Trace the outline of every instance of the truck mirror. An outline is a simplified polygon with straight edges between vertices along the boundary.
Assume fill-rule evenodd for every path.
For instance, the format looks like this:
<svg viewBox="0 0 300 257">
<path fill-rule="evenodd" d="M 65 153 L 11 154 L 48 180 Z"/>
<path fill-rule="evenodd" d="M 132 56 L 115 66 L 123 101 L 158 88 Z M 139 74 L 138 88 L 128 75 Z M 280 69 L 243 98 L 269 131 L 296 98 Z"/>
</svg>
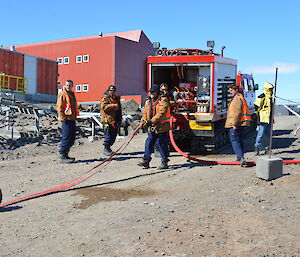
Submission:
<svg viewBox="0 0 300 257">
<path fill-rule="evenodd" d="M 255 84 L 254 87 L 254 91 L 258 90 L 259 88 L 258 84 Z"/>
</svg>

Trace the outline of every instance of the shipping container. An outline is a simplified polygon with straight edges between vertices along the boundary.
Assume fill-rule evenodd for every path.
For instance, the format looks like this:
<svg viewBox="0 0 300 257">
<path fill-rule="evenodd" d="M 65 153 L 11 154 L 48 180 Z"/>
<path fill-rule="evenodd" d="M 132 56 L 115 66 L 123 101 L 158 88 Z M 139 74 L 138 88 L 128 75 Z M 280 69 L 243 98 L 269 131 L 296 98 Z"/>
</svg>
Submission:
<svg viewBox="0 0 300 257">
<path fill-rule="evenodd" d="M 38 69 L 37 74 L 37 93 L 51 95 L 56 95 L 57 93 L 57 73 L 58 71 L 56 62 L 49 62 L 48 60 L 42 59 L 38 58 L 40 59 L 37 59 L 37 65 Z"/>
<path fill-rule="evenodd" d="M 5 50 L 4 49 L 0 49 L 0 73 L 4 73 L 12 76 L 23 77 L 24 73 L 24 54 L 14 52 Z"/>
<path fill-rule="evenodd" d="M 57 62 L 30 55 L 25 54 L 0 48 L 0 87 L 1 91 L 6 91 L 20 93 L 26 95 L 28 99 L 32 99 L 32 96 L 42 95 L 47 96 L 57 96 L 57 79 L 58 75 Z M 36 100 L 39 100 L 38 96 L 33 98 Z"/>
</svg>

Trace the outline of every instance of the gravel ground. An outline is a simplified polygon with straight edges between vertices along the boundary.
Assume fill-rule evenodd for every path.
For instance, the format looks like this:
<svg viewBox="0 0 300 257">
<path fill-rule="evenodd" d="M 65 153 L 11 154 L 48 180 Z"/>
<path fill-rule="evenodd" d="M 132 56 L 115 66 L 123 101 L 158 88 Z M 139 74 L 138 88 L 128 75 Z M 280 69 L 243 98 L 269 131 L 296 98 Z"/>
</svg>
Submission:
<svg viewBox="0 0 300 257">
<path fill-rule="evenodd" d="M 162 171 L 156 170 L 160 160 L 154 157 L 149 170 L 142 169 L 135 164 L 142 155 L 146 134 L 139 134 L 126 149 L 123 154 L 119 156 L 106 168 L 100 169 L 98 174 L 73 189 L 19 203 L 0 209 L 0 256 L 101 256 L 135 257 L 144 256 L 197 256 L 300 256 L 299 239 L 300 165 L 284 165 L 284 177 L 269 182 L 255 178 L 255 167 L 243 168 L 236 166 L 206 166 L 188 162 L 176 153 L 172 153 L 169 170 Z M 79 139 L 70 153 L 78 160 L 75 164 L 64 165 L 59 163 L 57 151 L 59 146 L 34 143 L 18 148 L 13 151 L 1 151 L 0 156 L 4 160 L 0 162 L 1 171 L 0 184 L 3 194 L 3 202 L 48 189 L 75 177 L 99 163 L 103 158 L 101 141 L 88 143 L 86 139 Z M 299 119 L 291 116 L 276 117 L 274 147 L 274 155 L 286 159 L 300 159 L 300 139 L 291 132 L 299 125 Z M 225 148 L 221 153 L 202 157 L 207 159 L 234 160 L 231 148 Z M 254 135 L 247 137 L 246 159 L 256 160 L 252 152 Z M 114 147 L 122 143 L 120 138 Z"/>
</svg>

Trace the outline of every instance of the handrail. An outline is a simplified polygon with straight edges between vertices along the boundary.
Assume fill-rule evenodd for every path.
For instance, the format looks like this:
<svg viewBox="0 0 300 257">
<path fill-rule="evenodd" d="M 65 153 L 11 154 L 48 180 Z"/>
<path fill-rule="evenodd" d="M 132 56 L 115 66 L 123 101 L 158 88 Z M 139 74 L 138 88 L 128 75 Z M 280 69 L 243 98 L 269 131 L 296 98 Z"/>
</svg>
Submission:
<svg viewBox="0 0 300 257">
<path fill-rule="evenodd" d="M 25 77 L 22 77 L 10 75 L 3 73 L 1 74 L 0 75 L 0 90 L 3 91 L 11 91 L 20 93 L 24 94 L 26 90 L 27 80 Z"/>
</svg>

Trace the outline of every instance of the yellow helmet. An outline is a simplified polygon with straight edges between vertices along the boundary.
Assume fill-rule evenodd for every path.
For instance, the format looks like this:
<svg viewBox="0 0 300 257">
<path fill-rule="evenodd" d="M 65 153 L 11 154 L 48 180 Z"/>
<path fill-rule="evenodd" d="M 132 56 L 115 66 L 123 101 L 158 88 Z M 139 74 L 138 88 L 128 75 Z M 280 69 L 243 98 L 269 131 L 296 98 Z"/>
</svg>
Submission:
<svg viewBox="0 0 300 257">
<path fill-rule="evenodd" d="M 264 88 L 265 90 L 272 89 L 274 88 L 273 84 L 269 82 L 265 82 L 264 84 Z"/>
</svg>

